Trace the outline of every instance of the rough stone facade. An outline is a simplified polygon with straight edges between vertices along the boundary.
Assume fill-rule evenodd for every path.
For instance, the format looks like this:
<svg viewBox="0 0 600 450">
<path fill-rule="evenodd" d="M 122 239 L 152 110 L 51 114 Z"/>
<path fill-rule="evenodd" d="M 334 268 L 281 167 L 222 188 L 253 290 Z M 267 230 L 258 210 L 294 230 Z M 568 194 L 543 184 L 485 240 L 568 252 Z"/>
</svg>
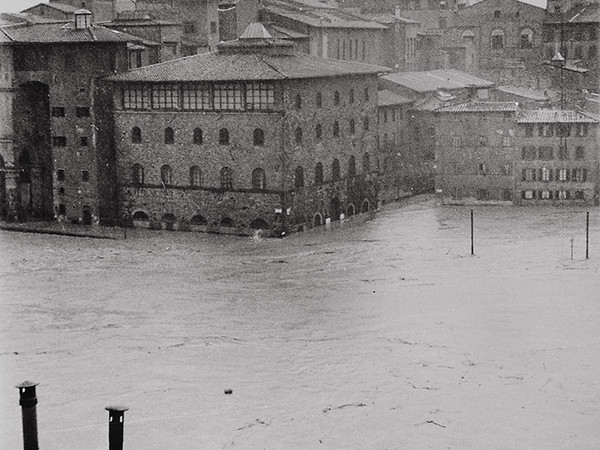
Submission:
<svg viewBox="0 0 600 450">
<path fill-rule="evenodd" d="M 177 227 L 187 229 L 188 225 L 209 231 L 248 233 L 258 228 L 277 233 L 304 229 L 377 207 L 377 81 L 376 72 L 366 75 L 348 73 L 324 77 L 274 80 L 274 104 L 267 110 L 247 110 L 231 111 L 135 110 L 123 108 L 122 89 L 127 89 L 127 83 L 119 83 L 115 90 L 115 110 L 117 169 L 121 214 L 125 220 L 148 226 Z M 132 130 L 136 127 L 141 131 L 141 143 L 132 143 Z M 143 167 L 143 180 L 132 176 L 136 163 Z M 230 182 L 223 182 L 224 167 L 230 169 Z M 172 130 L 173 143 L 164 143 L 168 130 Z M 175 90 L 182 89 L 183 84 L 173 81 L 170 86 Z M 222 142 L 222 130 L 228 130 L 228 143 Z M 322 176 L 316 175 L 317 165 L 322 167 Z M 193 179 L 192 173 L 198 169 L 201 175 Z M 256 142 L 256 129 L 263 136 Z"/>
</svg>

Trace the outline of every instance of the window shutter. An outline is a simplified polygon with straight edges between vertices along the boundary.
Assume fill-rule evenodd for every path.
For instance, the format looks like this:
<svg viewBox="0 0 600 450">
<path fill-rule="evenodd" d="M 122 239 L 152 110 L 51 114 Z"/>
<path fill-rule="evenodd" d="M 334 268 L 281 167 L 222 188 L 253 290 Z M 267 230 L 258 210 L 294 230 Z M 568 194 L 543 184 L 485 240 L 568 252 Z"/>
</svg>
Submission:
<svg viewBox="0 0 600 450">
<path fill-rule="evenodd" d="M 586 182 L 587 180 L 587 169 L 583 169 L 582 178 L 582 182 Z"/>
<path fill-rule="evenodd" d="M 526 173 L 526 169 L 522 169 L 522 181 L 526 181 L 527 180 Z M 523 194 L 524 196 L 524 192 L 523 190 Z"/>
<path fill-rule="evenodd" d="M 539 181 L 543 181 L 543 169 L 541 168 L 539 169 L 538 170 L 538 179 Z"/>
<path fill-rule="evenodd" d="M 526 191 L 522 191 L 522 199 L 526 199 Z"/>
<path fill-rule="evenodd" d="M 553 181 L 553 171 L 550 169 L 548 169 L 549 173 L 549 181 Z"/>
<path fill-rule="evenodd" d="M 560 169 L 556 168 L 558 169 L 555 169 L 555 179 L 558 181 L 560 181 Z"/>
<path fill-rule="evenodd" d="M 569 182 L 570 180 L 570 172 L 571 172 L 568 168 L 566 171 L 566 181 Z"/>
</svg>

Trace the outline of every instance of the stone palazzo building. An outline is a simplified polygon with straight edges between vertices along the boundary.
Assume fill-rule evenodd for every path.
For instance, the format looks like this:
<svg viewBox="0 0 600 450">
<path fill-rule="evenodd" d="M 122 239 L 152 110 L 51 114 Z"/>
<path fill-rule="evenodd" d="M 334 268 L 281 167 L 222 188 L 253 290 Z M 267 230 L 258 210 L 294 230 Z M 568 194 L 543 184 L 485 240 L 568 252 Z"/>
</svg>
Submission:
<svg viewBox="0 0 600 450">
<path fill-rule="evenodd" d="M 377 170 L 379 164 L 377 144 L 377 75 L 386 68 L 353 62 L 328 60 L 294 52 L 292 43 L 273 39 L 261 24 L 251 24 L 238 40 L 220 44 L 217 51 L 141 68 L 107 78 L 113 85 L 117 179 L 119 192 L 118 206 L 121 216 L 139 226 L 200 230 L 214 232 L 250 233 L 254 229 L 269 230 L 277 234 L 308 228 L 373 209 L 378 205 Z"/>
</svg>

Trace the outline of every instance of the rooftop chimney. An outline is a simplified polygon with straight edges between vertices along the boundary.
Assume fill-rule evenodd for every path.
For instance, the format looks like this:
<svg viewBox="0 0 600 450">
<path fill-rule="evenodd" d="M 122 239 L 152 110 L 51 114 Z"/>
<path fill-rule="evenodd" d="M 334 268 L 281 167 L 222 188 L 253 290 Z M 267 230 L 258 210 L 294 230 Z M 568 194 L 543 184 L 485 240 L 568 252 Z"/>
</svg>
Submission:
<svg viewBox="0 0 600 450">
<path fill-rule="evenodd" d="M 79 9 L 74 12 L 75 24 L 75 30 L 80 30 L 87 29 L 91 27 L 91 20 L 92 14 L 89 10 L 83 9 Z"/>
</svg>

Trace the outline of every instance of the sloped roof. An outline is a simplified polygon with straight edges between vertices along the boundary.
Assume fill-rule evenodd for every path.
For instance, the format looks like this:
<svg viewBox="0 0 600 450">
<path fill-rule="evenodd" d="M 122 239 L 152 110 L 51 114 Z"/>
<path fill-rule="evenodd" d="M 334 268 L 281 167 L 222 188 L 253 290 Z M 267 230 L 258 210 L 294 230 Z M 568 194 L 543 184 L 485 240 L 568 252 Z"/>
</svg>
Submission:
<svg viewBox="0 0 600 450">
<path fill-rule="evenodd" d="M 588 4 L 576 5 L 564 14 L 564 21 L 567 23 L 596 23 L 600 22 L 600 4 L 594 4 L 590 3 Z M 561 23 L 563 14 L 554 14 L 548 14 L 544 21 L 546 23 Z"/>
<path fill-rule="evenodd" d="M 542 109 L 538 110 L 533 110 L 523 111 L 519 114 L 517 122 L 521 123 L 598 123 L 598 121 L 591 117 L 578 111 L 568 110 L 561 110 Z"/>
<path fill-rule="evenodd" d="M 398 22 L 409 24 L 419 24 L 420 22 L 411 19 L 395 16 L 394 14 L 378 13 L 363 13 L 354 15 L 368 20 L 387 25 L 394 24 Z"/>
<path fill-rule="evenodd" d="M 542 101 L 549 100 L 550 96 L 546 93 L 549 91 L 542 92 L 532 89 L 524 87 L 516 86 L 497 86 L 496 90 L 507 93 L 517 95 L 521 97 L 536 101 Z"/>
<path fill-rule="evenodd" d="M 470 87 L 483 88 L 492 87 L 494 83 L 454 69 L 439 70 L 418 72 L 405 72 L 393 73 L 385 76 L 382 78 L 417 92 L 428 92 L 435 91 L 439 89 L 458 89 Z"/>
<path fill-rule="evenodd" d="M 61 22 L 57 23 L 22 24 L 11 26 L 0 26 L 0 34 L 4 34 L 11 42 L 26 43 L 67 43 L 90 42 L 139 42 L 140 38 L 117 31 L 102 27 L 95 26 L 81 30 L 74 30 L 72 22 Z"/>
<path fill-rule="evenodd" d="M 60 22 L 64 23 L 64 20 L 62 21 L 55 19 L 50 19 L 39 16 L 29 13 L 0 13 L 0 26 L 7 25 L 22 23 L 55 23 Z"/>
<path fill-rule="evenodd" d="M 38 4 L 33 6 L 29 8 L 23 10 L 22 12 L 26 12 L 32 9 L 40 6 L 49 8 L 54 9 L 60 11 L 64 13 L 71 14 L 78 10 L 80 8 L 71 6 L 71 5 L 59 3 L 40 3 Z"/>
<path fill-rule="evenodd" d="M 240 39 L 268 39 L 272 37 L 264 26 L 260 23 L 250 23 L 239 38 Z"/>
<path fill-rule="evenodd" d="M 461 113 L 484 112 L 514 112 L 518 110 L 518 102 L 470 102 L 456 105 L 441 107 L 435 110 L 436 112 L 449 113 Z"/>
<path fill-rule="evenodd" d="M 277 55 L 258 53 L 231 53 L 209 52 L 138 68 L 125 73 L 108 77 L 112 81 L 137 82 L 201 81 L 267 80 L 300 79 L 328 77 L 346 75 L 359 75 L 376 74 L 390 70 L 383 67 L 346 61 L 325 59 L 300 53 Z"/>
<path fill-rule="evenodd" d="M 397 94 L 389 90 L 385 89 L 377 92 L 378 97 L 378 106 L 382 107 L 395 105 L 408 104 L 414 101 L 410 99 Z"/>
<path fill-rule="evenodd" d="M 339 28 L 362 29 L 387 29 L 387 27 L 379 23 L 362 19 L 358 17 L 339 10 L 331 10 L 305 11 L 295 10 L 288 8 L 284 8 L 277 6 L 266 6 L 266 11 L 270 12 L 289 19 L 306 24 L 313 27 L 322 28 Z"/>
<path fill-rule="evenodd" d="M 266 24 L 265 26 L 271 35 L 276 38 L 293 39 L 309 39 L 309 36 L 303 33 L 273 24 Z"/>
<path fill-rule="evenodd" d="M 536 4 L 531 3 L 527 1 L 517 0 L 512 0 L 516 3 L 520 3 L 520 4 L 534 8 L 540 9 L 544 10 L 545 8 Z M 477 1 L 468 5 L 467 5 L 463 8 L 464 10 L 482 5 L 483 5 L 487 2 L 495 1 L 497 0 L 480 0 L 482 1 Z"/>
</svg>

